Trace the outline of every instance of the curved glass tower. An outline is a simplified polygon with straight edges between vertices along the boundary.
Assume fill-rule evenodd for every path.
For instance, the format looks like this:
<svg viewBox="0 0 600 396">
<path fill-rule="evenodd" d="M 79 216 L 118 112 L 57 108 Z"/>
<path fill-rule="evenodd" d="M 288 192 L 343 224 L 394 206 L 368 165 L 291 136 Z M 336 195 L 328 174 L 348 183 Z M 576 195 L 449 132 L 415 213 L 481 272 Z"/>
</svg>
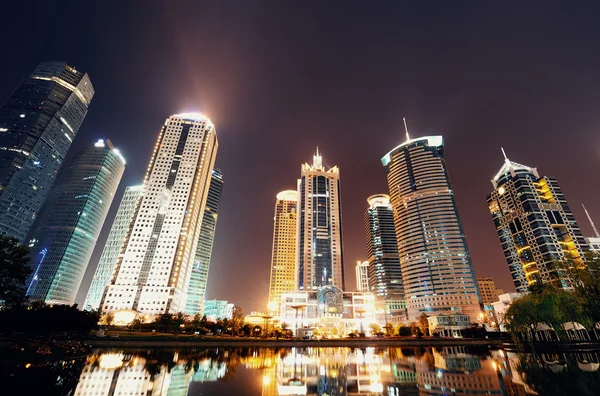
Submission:
<svg viewBox="0 0 600 396">
<path fill-rule="evenodd" d="M 24 242 L 54 183 L 65 156 L 87 113 L 94 91 L 88 75 L 62 62 L 45 62 L 38 65 L 32 74 L 22 82 L 0 108 L 0 234 L 12 237 Z"/>
<path fill-rule="evenodd" d="M 28 288 L 27 295 L 33 300 L 43 300 L 48 303 L 61 304 L 73 304 L 96 242 L 125 168 L 125 160 L 118 150 L 113 147 L 110 141 L 99 140 L 95 144 L 85 148 L 63 167 L 41 213 L 34 224 L 29 241 L 31 252 L 33 272 Z"/>
<path fill-rule="evenodd" d="M 480 298 L 469 252 L 455 202 L 454 192 L 451 187 L 443 155 L 443 138 L 439 136 L 428 136 L 407 141 L 392 150 L 381 159 L 386 171 L 394 218 L 401 268 L 409 319 L 414 321 L 424 312 L 428 315 L 434 315 L 438 313 L 461 312 L 470 316 L 473 321 L 477 318 L 480 312 Z"/>
</svg>

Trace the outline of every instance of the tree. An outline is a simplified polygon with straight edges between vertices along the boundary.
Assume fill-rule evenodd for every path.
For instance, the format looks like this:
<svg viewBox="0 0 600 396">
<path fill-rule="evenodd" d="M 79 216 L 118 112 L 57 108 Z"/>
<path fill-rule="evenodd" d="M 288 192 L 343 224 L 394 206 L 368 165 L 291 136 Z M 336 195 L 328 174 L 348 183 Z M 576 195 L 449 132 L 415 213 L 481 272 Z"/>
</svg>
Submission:
<svg viewBox="0 0 600 396">
<path fill-rule="evenodd" d="M 371 330 L 371 334 L 376 335 L 378 335 L 381 331 L 381 326 L 376 323 L 371 323 L 369 326 Z"/>
<path fill-rule="evenodd" d="M 9 307 L 13 307 L 21 305 L 25 301 L 26 286 L 26 282 L 32 270 L 29 266 L 30 256 L 30 250 L 27 246 L 20 244 L 17 239 L 4 236 L 0 236 L 0 300 L 4 300 L 4 303 Z"/>
<path fill-rule="evenodd" d="M 232 317 L 230 321 L 229 325 L 232 329 L 233 334 L 237 334 L 244 324 L 244 316 L 242 308 L 238 305 L 234 305 L 232 312 Z"/>
<path fill-rule="evenodd" d="M 556 266 L 564 270 L 570 279 L 575 294 L 580 300 L 583 312 L 593 324 L 600 323 L 600 289 L 600 254 L 596 252 L 587 252 L 584 256 L 584 265 L 568 260 L 562 262 L 558 262 Z"/>
<path fill-rule="evenodd" d="M 419 318 L 418 325 L 419 329 L 423 335 L 429 335 L 429 323 L 427 319 L 427 315 L 423 312 L 420 316 Z"/>
<path fill-rule="evenodd" d="M 388 336 L 393 336 L 394 331 L 394 327 L 393 324 L 389 323 L 388 323 L 384 326 L 385 332 L 385 334 Z"/>
<path fill-rule="evenodd" d="M 114 320 L 114 314 L 111 312 L 109 312 L 105 314 L 103 318 L 103 321 L 106 325 L 111 326 Z"/>
</svg>

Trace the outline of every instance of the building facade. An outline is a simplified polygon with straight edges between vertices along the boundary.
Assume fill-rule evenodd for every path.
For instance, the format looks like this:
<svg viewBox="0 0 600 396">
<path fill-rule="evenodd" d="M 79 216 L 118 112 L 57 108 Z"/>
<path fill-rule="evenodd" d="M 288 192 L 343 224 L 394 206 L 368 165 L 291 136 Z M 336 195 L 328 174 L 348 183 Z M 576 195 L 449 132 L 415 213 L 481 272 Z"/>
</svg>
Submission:
<svg viewBox="0 0 600 396">
<path fill-rule="evenodd" d="M 379 299 L 400 299 L 404 298 L 401 268 L 395 229 L 393 211 L 389 196 L 385 194 L 372 195 L 367 200 L 369 207 L 365 213 L 365 225 L 367 249 L 369 268 L 369 281 L 370 291 Z"/>
<path fill-rule="evenodd" d="M 353 331 L 370 333 L 370 325 L 377 322 L 375 314 L 375 300 L 373 294 L 368 292 L 345 292 L 333 285 L 320 287 L 313 291 L 299 291 L 292 293 L 286 293 L 282 295 L 279 323 L 287 323 L 295 332 L 297 336 L 315 336 L 342 337 Z"/>
<path fill-rule="evenodd" d="M 218 215 L 218 211 L 223 185 L 223 174 L 220 169 L 215 168 L 212 172 L 208 196 L 202 222 L 195 260 L 193 266 L 188 288 L 188 298 L 186 304 L 185 313 L 189 315 L 203 314 L 207 283 L 210 265 Z"/>
<path fill-rule="evenodd" d="M 592 237 L 588 237 L 590 238 L 585 238 L 587 243 L 588 243 L 590 251 L 597 252 L 595 253 L 600 253 L 600 238 Z"/>
<path fill-rule="evenodd" d="M 73 304 L 96 243 L 125 168 L 125 160 L 118 150 L 114 148 L 109 140 L 99 140 L 94 144 L 85 148 L 65 164 L 48 196 L 46 203 L 33 226 L 29 241 L 31 252 L 33 273 L 26 293 L 31 300 L 41 300 L 51 304 Z"/>
<path fill-rule="evenodd" d="M 443 138 L 439 136 L 429 136 L 415 139 L 410 139 L 396 147 L 381 159 L 386 171 L 395 225 L 401 269 L 409 320 L 416 320 L 422 312 L 431 315 L 461 312 L 470 316 L 474 322 L 480 313 L 480 298 L 468 248 L 447 171 L 443 154 Z"/>
<path fill-rule="evenodd" d="M 22 82 L 0 108 L 0 210 L 0 234 L 13 237 L 24 243 L 54 183 L 59 170 L 67 152 L 85 117 L 94 94 L 94 90 L 88 75 L 62 62 L 45 62 L 38 65 L 34 72 Z"/>
<path fill-rule="evenodd" d="M 489 277 L 478 277 L 477 280 L 482 302 L 485 305 L 490 305 L 498 300 L 498 296 L 503 293 L 502 289 L 497 288 L 495 284 L 494 279 Z"/>
<path fill-rule="evenodd" d="M 531 284 L 538 282 L 555 284 L 563 288 L 570 288 L 569 281 L 566 275 L 554 262 L 569 259 L 581 264 L 583 252 L 589 249 L 562 191 L 555 178 L 544 176 L 540 177 L 536 169 L 511 161 L 506 156 L 504 164 L 492 180 L 494 190 L 487 196 L 487 203 L 515 285 L 517 292 L 525 292 Z"/>
<path fill-rule="evenodd" d="M 233 312 L 234 304 L 230 303 L 226 300 L 218 300 L 206 300 L 205 302 L 204 313 L 209 320 L 215 321 L 219 319 L 231 319 Z"/>
<path fill-rule="evenodd" d="M 150 161 L 144 182 L 145 191 L 122 257 L 118 260 L 114 278 L 109 286 L 101 305 L 103 312 L 132 309 L 143 315 L 150 316 L 168 312 L 183 312 L 187 301 L 188 287 L 200 235 L 201 225 L 206 207 L 211 177 L 218 147 L 215 127 L 207 117 L 196 113 L 187 113 L 170 116 L 162 128 Z"/>
<path fill-rule="evenodd" d="M 291 190 L 286 190 L 277 194 L 274 214 L 273 237 L 269 292 L 268 309 L 268 313 L 275 313 L 279 312 L 279 306 L 281 299 L 283 293 L 293 292 L 296 288 L 296 268 L 295 264 L 296 256 L 297 207 L 298 195 L 297 191 Z"/>
<path fill-rule="evenodd" d="M 357 291 L 362 292 L 370 292 L 369 281 L 369 261 L 358 261 L 355 267 L 356 285 Z"/>
<path fill-rule="evenodd" d="M 306 163 L 301 166 L 301 177 L 298 181 L 298 225 L 297 230 L 298 238 L 297 252 L 298 290 L 315 290 L 321 286 L 332 285 L 344 289 L 344 278 L 342 232 L 341 205 L 340 174 L 338 166 L 326 170 L 323 164 L 322 158 L 317 149 L 312 165 Z"/>
<path fill-rule="evenodd" d="M 124 243 L 131 230 L 132 223 L 139 207 L 140 200 L 144 191 L 143 185 L 129 186 L 126 188 L 110 230 L 84 303 L 84 310 L 99 310 L 103 295 L 114 276 L 117 262 L 124 252 Z"/>
</svg>

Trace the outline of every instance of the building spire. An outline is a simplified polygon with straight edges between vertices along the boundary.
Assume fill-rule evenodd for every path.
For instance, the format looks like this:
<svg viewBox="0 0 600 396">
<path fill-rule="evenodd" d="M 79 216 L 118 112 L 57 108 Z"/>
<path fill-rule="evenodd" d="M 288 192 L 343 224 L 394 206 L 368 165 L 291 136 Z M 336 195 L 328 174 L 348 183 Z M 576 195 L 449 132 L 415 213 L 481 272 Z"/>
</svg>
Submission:
<svg viewBox="0 0 600 396">
<path fill-rule="evenodd" d="M 501 150 L 503 154 L 505 161 L 507 161 L 508 163 L 509 160 L 506 154 L 504 149 L 503 148 L 502 146 L 501 149 Z"/>
<path fill-rule="evenodd" d="M 313 157 L 313 167 L 319 169 L 323 168 L 322 163 L 322 157 L 320 154 L 317 145 L 316 153 Z"/>
<path fill-rule="evenodd" d="M 408 130 L 407 125 L 407 123 L 405 117 L 403 117 L 403 120 L 405 131 L 407 141 L 411 140 L 410 139 Z"/>
<path fill-rule="evenodd" d="M 582 206 L 591 225 L 596 237 L 600 239 L 600 234 L 593 221 L 590 215 L 584 205 L 582 203 Z"/>
</svg>

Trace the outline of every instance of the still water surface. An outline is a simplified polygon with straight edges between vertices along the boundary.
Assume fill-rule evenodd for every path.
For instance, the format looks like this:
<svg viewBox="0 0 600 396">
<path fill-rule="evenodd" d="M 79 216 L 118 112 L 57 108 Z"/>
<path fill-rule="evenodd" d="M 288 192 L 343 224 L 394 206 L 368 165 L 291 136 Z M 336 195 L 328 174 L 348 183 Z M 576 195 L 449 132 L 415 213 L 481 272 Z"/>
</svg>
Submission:
<svg viewBox="0 0 600 396">
<path fill-rule="evenodd" d="M 0 394 L 13 395 L 139 396 L 252 395 L 272 396 L 285 395 L 483 395 L 600 395 L 599 353 L 521 355 L 501 350 L 463 347 L 410 348 L 292 348 L 280 349 L 258 348 L 208 349 L 100 350 L 85 358 L 56 362 L 2 367 L 0 386 Z"/>
</svg>

